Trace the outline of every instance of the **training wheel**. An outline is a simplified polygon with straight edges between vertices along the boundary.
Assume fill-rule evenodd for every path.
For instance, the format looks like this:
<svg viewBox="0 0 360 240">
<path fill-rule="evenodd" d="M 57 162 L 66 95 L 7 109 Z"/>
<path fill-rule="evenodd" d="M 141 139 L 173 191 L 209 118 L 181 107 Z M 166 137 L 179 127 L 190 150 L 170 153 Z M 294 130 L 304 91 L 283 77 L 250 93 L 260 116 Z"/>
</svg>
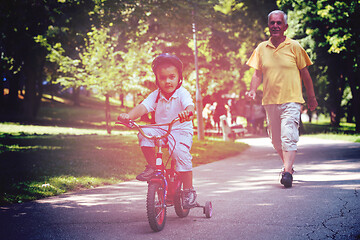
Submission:
<svg viewBox="0 0 360 240">
<path fill-rule="evenodd" d="M 206 201 L 204 208 L 204 214 L 205 214 L 207 218 L 211 218 L 212 216 L 212 205 L 211 201 Z"/>
</svg>

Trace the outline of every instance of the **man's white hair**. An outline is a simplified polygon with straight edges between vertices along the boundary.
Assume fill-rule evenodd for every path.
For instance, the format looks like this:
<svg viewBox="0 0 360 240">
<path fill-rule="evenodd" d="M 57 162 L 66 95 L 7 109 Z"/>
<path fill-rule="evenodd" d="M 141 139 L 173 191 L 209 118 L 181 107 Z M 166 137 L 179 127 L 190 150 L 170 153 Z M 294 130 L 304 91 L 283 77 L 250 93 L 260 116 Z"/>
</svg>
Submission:
<svg viewBox="0 0 360 240">
<path fill-rule="evenodd" d="M 284 16 L 285 24 L 287 24 L 287 15 L 285 14 L 286 13 L 280 10 L 275 10 L 271 12 L 268 14 L 268 21 L 269 23 L 270 16 L 273 14 L 282 14 Z"/>
</svg>

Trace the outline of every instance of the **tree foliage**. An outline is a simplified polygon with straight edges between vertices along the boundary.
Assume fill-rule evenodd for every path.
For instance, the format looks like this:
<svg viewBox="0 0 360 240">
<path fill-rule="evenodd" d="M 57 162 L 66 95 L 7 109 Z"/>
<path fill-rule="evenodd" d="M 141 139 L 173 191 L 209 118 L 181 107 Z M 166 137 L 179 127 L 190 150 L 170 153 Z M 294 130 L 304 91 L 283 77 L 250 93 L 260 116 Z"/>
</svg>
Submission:
<svg viewBox="0 0 360 240">
<path fill-rule="evenodd" d="M 63 49 L 66 51 L 66 55 L 73 59 L 77 52 L 76 48 L 82 41 L 82 34 L 87 32 L 87 28 L 96 22 L 96 18 L 95 13 L 92 17 L 89 13 L 95 9 L 95 1 L 79 0 L 52 0 L 48 1 L 42 0 L 7 0 L 2 2 L 2 6 L 0 11 L 1 47 L 1 60 L 6 61 L 11 64 L 10 69 L 17 69 L 16 73 L 4 69 L 1 75 L 6 77 L 7 81 L 6 83 L 10 92 L 9 96 L 15 96 L 15 98 L 4 99 L 3 103 L 10 108 L 8 109 L 2 108 L 2 114 L 9 115 L 23 115 L 26 119 L 31 119 L 35 117 L 40 104 L 43 86 L 42 83 L 45 78 L 44 73 L 44 66 L 47 53 L 46 48 L 37 41 L 39 36 L 47 37 L 48 43 L 57 42 L 61 39 Z M 24 101 L 19 101 L 17 97 L 17 93 L 19 89 L 24 89 Z M 10 112 L 8 111 L 15 108 L 16 112 Z"/>
<path fill-rule="evenodd" d="M 285 10 L 289 9 L 289 15 L 296 24 L 294 36 L 298 38 L 311 49 L 312 56 L 316 63 L 315 76 L 318 81 L 326 86 L 317 85 L 317 89 L 326 111 L 332 115 L 332 125 L 339 126 L 340 118 L 345 115 L 350 122 L 354 118 L 356 122 L 356 130 L 360 132 L 360 113 L 354 109 L 360 102 L 359 62 L 360 52 L 357 46 L 360 39 L 360 29 L 357 23 L 360 19 L 360 1 L 338 1 L 330 0 L 312 1 L 308 0 L 302 1 L 284 0 L 279 3 Z M 345 90 L 351 88 L 351 96 L 349 91 Z M 326 80 L 323 82 L 325 74 Z"/>
<path fill-rule="evenodd" d="M 203 96 L 230 93 L 241 94 L 248 88 L 252 73 L 245 63 L 256 46 L 269 37 L 267 27 L 267 13 L 279 7 L 288 12 L 290 25 L 287 35 L 299 40 L 315 63 L 310 69 L 313 77 L 322 112 L 335 114 L 332 123 L 336 125 L 344 114 L 350 121 L 355 119 L 359 130 L 360 122 L 359 111 L 355 111 L 355 106 L 360 104 L 359 67 L 359 28 L 357 24 L 359 17 L 359 1 L 311 0 L 188 0 L 184 1 L 168 0 L 123 0 L 119 1 L 103 0 L 6 0 L 0 10 L 0 26 L 1 76 L 6 79 L 5 85 L 1 80 L 0 90 L 9 88 L 9 94 L 5 97 L 1 95 L 0 104 L 18 106 L 7 108 L 31 118 L 35 116 L 41 100 L 43 80 L 49 79 L 65 88 L 79 89 L 80 86 L 93 89 L 108 97 L 115 92 L 124 94 L 131 93 L 139 101 L 155 88 L 153 75 L 151 71 L 151 61 L 157 55 L 163 52 L 175 53 L 184 63 L 184 85 L 195 95 L 195 79 L 193 27 L 196 27 L 199 70 L 199 79 Z M 19 89 L 24 96 L 24 102 L 18 98 Z M 2 114 L 9 114 L 6 108 L 2 108 Z"/>
</svg>

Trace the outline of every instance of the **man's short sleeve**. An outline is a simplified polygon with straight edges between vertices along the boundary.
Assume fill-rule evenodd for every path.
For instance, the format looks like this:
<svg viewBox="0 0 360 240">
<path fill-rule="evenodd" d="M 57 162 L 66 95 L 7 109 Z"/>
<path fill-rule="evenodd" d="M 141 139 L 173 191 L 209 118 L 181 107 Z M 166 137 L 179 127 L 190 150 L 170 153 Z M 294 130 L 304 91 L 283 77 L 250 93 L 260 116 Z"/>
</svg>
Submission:
<svg viewBox="0 0 360 240">
<path fill-rule="evenodd" d="M 294 45 L 294 51 L 295 53 L 297 66 L 300 71 L 302 69 L 313 64 L 305 50 L 299 43 L 295 41 L 297 43 L 295 44 Z"/>
<path fill-rule="evenodd" d="M 245 63 L 249 66 L 257 70 L 261 70 L 261 60 L 259 50 L 260 44 L 253 52 L 251 56 L 247 62 Z"/>
</svg>

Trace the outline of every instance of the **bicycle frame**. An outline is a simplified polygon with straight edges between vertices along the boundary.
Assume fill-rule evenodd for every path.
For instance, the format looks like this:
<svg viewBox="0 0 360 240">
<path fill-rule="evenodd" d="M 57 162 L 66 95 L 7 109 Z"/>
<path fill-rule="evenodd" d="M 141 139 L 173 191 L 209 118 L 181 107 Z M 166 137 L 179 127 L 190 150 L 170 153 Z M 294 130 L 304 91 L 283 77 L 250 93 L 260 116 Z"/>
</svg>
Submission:
<svg viewBox="0 0 360 240">
<path fill-rule="evenodd" d="M 183 208 L 182 195 L 182 188 L 181 190 L 182 181 L 179 172 L 176 171 L 175 166 L 175 160 L 171 160 L 170 168 L 166 168 L 167 162 L 165 165 L 163 159 L 162 144 L 161 139 L 166 138 L 170 135 L 171 130 L 174 123 L 181 119 L 178 117 L 167 124 L 157 124 L 143 125 L 141 126 L 131 120 L 127 122 L 116 122 L 131 128 L 136 128 L 146 139 L 154 140 L 156 151 L 156 170 L 154 175 L 148 182 L 147 205 L 147 214 L 150 227 L 156 232 L 161 231 L 164 227 L 166 220 L 166 207 L 175 206 L 175 211 L 178 216 L 182 218 L 188 216 L 190 209 Z M 142 128 L 151 127 L 158 127 L 161 126 L 168 126 L 168 130 L 164 129 L 166 133 L 160 136 L 149 136 L 144 132 Z M 212 214 L 212 205 L 210 201 L 207 201 L 204 207 L 197 203 L 195 207 L 199 207 L 203 208 L 204 213 L 208 219 Z M 190 112 L 190 116 L 192 116 L 193 112 Z"/>
<path fill-rule="evenodd" d="M 171 160 L 171 165 L 169 169 L 167 169 L 163 161 L 163 155 L 162 148 L 164 148 L 161 143 L 161 140 L 167 138 L 170 134 L 173 124 L 181 119 L 177 117 L 169 123 L 163 124 L 159 124 L 139 125 L 135 122 L 130 119 L 128 123 L 120 122 L 116 122 L 126 126 L 130 128 L 135 128 L 146 138 L 154 141 L 157 149 L 156 154 L 156 172 L 154 176 L 148 182 L 148 183 L 152 182 L 156 182 L 164 186 L 164 196 L 163 196 L 166 201 L 164 202 L 165 206 L 164 207 L 173 206 L 173 199 L 176 193 L 177 188 L 181 183 L 179 173 L 175 169 L 175 165 L 174 160 Z M 144 132 L 142 128 L 160 127 L 162 126 L 168 126 L 165 134 L 161 136 L 149 136 Z"/>
</svg>

